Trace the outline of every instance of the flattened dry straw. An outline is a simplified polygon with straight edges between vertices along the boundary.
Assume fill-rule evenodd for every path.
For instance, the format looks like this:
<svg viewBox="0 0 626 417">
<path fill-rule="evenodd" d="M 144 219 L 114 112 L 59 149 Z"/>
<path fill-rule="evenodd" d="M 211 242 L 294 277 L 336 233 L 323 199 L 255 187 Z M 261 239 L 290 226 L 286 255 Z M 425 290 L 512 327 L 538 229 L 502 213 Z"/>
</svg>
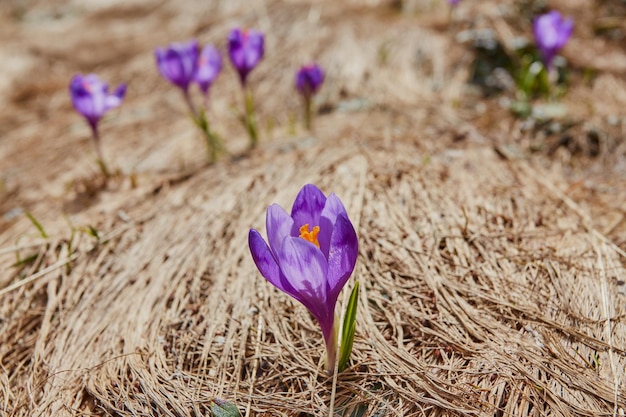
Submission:
<svg viewBox="0 0 626 417">
<path fill-rule="evenodd" d="M 362 287 L 352 368 L 337 377 L 334 412 L 356 408 L 368 415 L 618 415 L 622 412 L 626 338 L 624 303 L 618 298 L 615 277 L 624 276 L 619 254 L 579 225 L 579 217 L 521 168 L 512 168 L 486 149 L 434 155 L 427 165 L 412 156 L 411 145 L 395 144 L 393 154 L 385 148 L 356 155 L 347 140 L 333 147 L 319 145 L 291 164 L 292 153 L 263 155 L 251 160 L 245 176 L 237 166 L 205 172 L 147 202 L 137 202 L 129 217 L 143 212 L 145 219 L 93 254 L 82 252 L 69 273 L 62 272 L 46 285 L 35 284 L 4 296 L 2 306 L 3 411 L 9 415 L 71 415 L 77 413 L 128 415 L 205 415 L 212 397 L 234 400 L 249 415 L 328 414 L 333 385 L 321 367 L 324 350 L 318 326 L 302 306 L 274 289 L 257 274 L 245 246 L 246 227 L 263 225 L 264 206 L 257 201 L 287 205 L 302 183 L 311 181 L 340 195 L 359 227 L 361 250 L 356 273 Z M 395 169 L 380 161 L 397 160 Z"/>
<path fill-rule="evenodd" d="M 449 115 L 442 101 L 457 101 L 468 74 L 450 55 L 468 56 L 463 46 L 455 45 L 449 32 L 426 28 L 414 18 L 352 2 L 312 2 L 307 6 L 276 1 L 211 2 L 203 15 L 191 0 L 188 7 L 166 2 L 157 8 L 140 3 L 84 13 L 84 19 L 55 19 L 53 29 L 69 36 L 49 53 L 50 26 L 28 24 L 28 31 L 8 31 L 22 42 L 15 50 L 34 51 L 38 71 L 54 60 L 59 65 L 101 67 L 104 53 L 116 72 L 136 75 L 129 90 L 137 110 L 109 123 L 107 153 L 124 156 L 127 166 L 140 165 L 139 189 L 106 190 L 76 215 L 110 238 L 100 244 L 81 234 L 68 250 L 69 230 L 53 195 L 65 179 L 83 176 L 86 163 L 68 157 L 84 138 L 59 116 L 41 124 L 40 114 L 62 115 L 67 81 L 55 70 L 44 100 L 20 103 L 20 116 L 37 135 L 21 129 L 3 131 L 2 165 L 24 174 L 14 196 L 31 204 L 52 238 L 31 248 L 25 233 L 33 227 L 26 219 L 0 224 L 0 414 L 13 417 L 91 415 L 140 416 L 207 416 L 212 398 L 234 401 L 246 415 L 328 416 L 332 406 L 335 415 L 396 416 L 622 416 L 626 407 L 626 302 L 616 287 L 625 277 L 623 252 L 595 229 L 585 210 L 562 194 L 563 178 L 551 171 L 499 158 L 476 132 L 485 127 L 465 125 Z M 197 151 L 196 134 L 167 92 L 154 67 L 151 48 L 178 38 L 222 39 L 226 30 L 246 22 L 267 32 L 268 56 L 255 72 L 260 120 L 278 116 L 283 127 L 297 101 L 292 97 L 291 70 L 314 57 L 330 71 L 320 97 L 337 108 L 317 120 L 315 137 L 284 142 L 263 138 L 254 153 L 209 167 L 198 167 L 205 155 Z M 255 269 L 246 242 L 250 226 L 263 230 L 266 205 L 276 203 L 288 208 L 302 184 L 312 183 L 341 197 L 360 236 L 360 253 L 353 279 L 360 280 L 360 300 L 352 367 L 332 381 L 323 369 L 324 345 L 319 327 L 304 307 L 268 284 Z M 245 134 L 229 114 L 230 95 L 240 86 L 217 83 L 212 96 L 217 127 L 243 150 Z M 15 252 L 37 255 L 34 263 L 14 269 Z M 50 183 L 33 174 L 45 163 Z M 48 84 L 28 84 L 22 90 L 37 92 Z M 192 174 L 182 175 L 178 163 L 192 167 Z M 40 145 L 46 140 L 55 144 L 54 153 Z M 122 29 L 101 36 L 106 25 Z M 459 134 L 465 141 L 449 143 Z"/>
</svg>

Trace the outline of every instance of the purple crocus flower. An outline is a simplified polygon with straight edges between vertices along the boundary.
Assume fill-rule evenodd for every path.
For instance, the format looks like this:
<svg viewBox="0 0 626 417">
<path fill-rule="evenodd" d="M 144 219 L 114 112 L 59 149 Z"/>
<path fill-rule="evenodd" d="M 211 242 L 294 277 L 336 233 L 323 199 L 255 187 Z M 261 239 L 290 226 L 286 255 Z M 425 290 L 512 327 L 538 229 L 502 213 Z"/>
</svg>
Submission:
<svg viewBox="0 0 626 417">
<path fill-rule="evenodd" d="M 216 48 L 212 45 L 206 45 L 200 54 L 197 66 L 197 71 L 195 75 L 195 80 L 198 84 L 202 92 L 207 95 L 210 87 L 219 74 L 222 68 L 222 59 L 220 54 Z"/>
<path fill-rule="evenodd" d="M 558 11 L 552 11 L 534 19 L 533 28 L 535 40 L 543 61 L 549 70 L 552 66 L 552 61 L 561 48 L 563 48 L 571 36 L 573 29 L 573 20 L 569 18 L 564 19 Z"/>
<path fill-rule="evenodd" d="M 295 83 L 296 88 L 305 98 L 309 98 L 317 92 L 323 83 L 325 74 L 323 70 L 315 63 L 311 63 L 311 64 L 303 66 L 300 69 L 296 74 Z"/>
<path fill-rule="evenodd" d="M 91 128 L 98 158 L 98 162 L 103 174 L 108 177 L 110 174 L 104 159 L 100 143 L 100 138 L 98 128 L 98 122 L 107 111 L 120 105 L 126 93 L 126 84 L 121 84 L 111 95 L 108 90 L 108 84 L 104 82 L 95 74 L 89 74 L 85 76 L 81 74 L 76 74 L 71 80 L 69 88 L 71 98 L 73 105 L 77 112 L 84 116 Z"/>
<path fill-rule="evenodd" d="M 192 40 L 184 43 L 172 43 L 166 49 L 156 48 L 155 53 L 156 60 L 159 71 L 164 78 L 180 88 L 187 94 L 190 83 L 194 81 L 198 66 L 199 48 L 196 40 Z"/>
<path fill-rule="evenodd" d="M 448 0 L 448 4 L 449 3 L 451 7 L 453 7 L 457 6 L 460 2 L 460 0 Z"/>
<path fill-rule="evenodd" d="M 315 186 L 310 184 L 304 186 L 297 195 L 290 215 L 281 207 L 276 204 L 269 206 L 266 213 L 266 224 L 269 246 L 257 230 L 251 229 L 249 233 L 249 245 L 254 262 L 263 276 L 273 285 L 302 303 L 313 315 L 320 325 L 327 348 L 327 365 L 329 370 L 333 370 L 337 346 L 337 330 L 335 324 L 335 307 L 338 296 L 354 269 L 358 253 L 358 242 L 355 230 L 340 199 L 334 193 L 327 197 Z"/>
<path fill-rule="evenodd" d="M 233 65 L 239 74 L 242 85 L 246 86 L 246 80 L 249 73 L 259 62 L 263 58 L 264 52 L 264 37 L 261 32 L 254 30 L 243 30 L 236 28 L 229 33 L 228 42 L 229 57 Z"/>
<path fill-rule="evenodd" d="M 100 79 L 96 74 L 89 74 L 85 76 L 81 74 L 76 74 L 71 80 L 69 89 L 73 105 L 77 112 L 84 116 L 94 131 L 97 132 L 97 124 L 101 118 L 107 111 L 120 105 L 125 95 L 126 89 L 126 84 L 121 84 L 111 95 L 108 91 L 108 84 Z"/>
</svg>

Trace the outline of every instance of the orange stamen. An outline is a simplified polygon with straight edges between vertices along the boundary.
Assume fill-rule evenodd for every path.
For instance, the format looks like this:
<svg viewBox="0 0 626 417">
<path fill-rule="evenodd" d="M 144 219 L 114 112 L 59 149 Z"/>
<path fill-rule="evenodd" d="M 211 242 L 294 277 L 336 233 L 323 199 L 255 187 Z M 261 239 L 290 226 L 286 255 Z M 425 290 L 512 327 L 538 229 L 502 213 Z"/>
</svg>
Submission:
<svg viewBox="0 0 626 417">
<path fill-rule="evenodd" d="M 312 243 L 318 248 L 320 248 L 320 245 L 318 239 L 318 235 L 320 230 L 320 226 L 315 226 L 310 232 L 309 230 L 309 224 L 302 225 L 299 230 L 300 234 L 300 236 L 299 237 L 304 239 Z"/>
</svg>

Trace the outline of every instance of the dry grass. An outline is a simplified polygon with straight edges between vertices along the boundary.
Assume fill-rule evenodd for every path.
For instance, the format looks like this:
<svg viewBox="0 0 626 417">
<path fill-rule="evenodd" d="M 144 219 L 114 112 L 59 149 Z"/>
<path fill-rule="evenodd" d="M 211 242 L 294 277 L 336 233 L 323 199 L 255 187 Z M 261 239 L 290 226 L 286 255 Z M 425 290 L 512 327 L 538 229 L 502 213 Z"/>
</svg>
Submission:
<svg viewBox="0 0 626 417">
<path fill-rule="evenodd" d="M 205 416 L 212 398 L 232 400 L 247 415 L 319 415 L 361 413 L 368 416 L 623 416 L 626 408 L 626 322 L 623 209 L 614 201 L 625 201 L 623 173 L 617 169 L 621 155 L 606 149 L 602 154 L 605 171 L 593 173 L 594 182 L 577 187 L 576 164 L 562 165 L 564 153 L 551 159 L 502 157 L 501 132 L 519 132 L 515 119 L 473 111 L 464 87 L 469 57 L 445 29 L 446 8 L 430 6 L 420 15 L 401 15 L 382 4 L 367 7 L 358 3 L 258 2 L 217 2 L 199 12 L 167 3 L 85 8 L 57 2 L 64 18 L 39 28 L 13 22 L 2 31 L 30 48 L 34 64 L 55 58 L 60 66 L 44 77 L 24 82 L 7 105 L 17 121 L 0 136 L 0 158 L 3 168 L 0 209 L 22 208 L 33 212 L 51 237 L 42 239 L 26 218 L 3 218 L 0 229 L 0 414 L 10 416 L 120 415 Z M 360 237 L 360 255 L 353 279 L 362 283 L 352 366 L 334 379 L 323 372 L 324 348 L 320 330 L 306 309 L 268 284 L 256 270 L 247 249 L 248 228 L 263 228 L 265 207 L 276 202 L 288 208 L 301 185 L 311 182 L 342 197 Z M 228 107 L 239 98 L 232 72 L 223 75 L 214 92 L 217 129 L 233 134 L 228 146 L 235 155 L 213 166 L 204 166 L 201 144 L 183 113 L 179 95 L 159 79 L 148 52 L 156 45 L 193 36 L 218 42 L 233 24 L 255 25 L 268 32 L 268 59 L 255 75 L 262 119 L 276 122 L 257 151 L 244 154 L 245 136 Z M 72 113 L 65 95 L 68 75 L 77 70 L 102 70 L 112 80 L 132 79 L 128 100 L 113 119 L 105 120 L 105 150 L 128 175 L 114 184 L 92 189 L 86 130 Z M 289 127 L 297 102 L 284 80 L 298 63 L 316 56 L 330 71 L 320 101 L 334 110 L 320 117 L 312 138 Z M 69 36 L 67 43 L 39 49 L 53 30 Z M 103 26 L 118 40 L 106 51 Z M 50 93 L 47 102 L 37 95 L 42 88 Z M 49 10 L 42 2 L 31 12 Z M 92 225 L 99 237 L 85 231 Z"/>
</svg>

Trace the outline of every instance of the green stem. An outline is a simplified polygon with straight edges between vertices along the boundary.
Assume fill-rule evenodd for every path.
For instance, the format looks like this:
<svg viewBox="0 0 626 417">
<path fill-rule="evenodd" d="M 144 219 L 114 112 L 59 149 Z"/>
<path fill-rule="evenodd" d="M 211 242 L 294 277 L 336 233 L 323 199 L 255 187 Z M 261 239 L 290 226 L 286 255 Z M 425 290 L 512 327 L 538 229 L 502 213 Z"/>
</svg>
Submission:
<svg viewBox="0 0 626 417">
<path fill-rule="evenodd" d="M 219 152 L 222 150 L 221 141 L 217 135 L 211 131 L 206 111 L 202 106 L 198 112 L 189 94 L 188 90 L 183 90 L 183 95 L 186 103 L 191 113 L 191 116 L 194 122 L 200 129 L 203 133 L 205 137 L 207 145 L 207 150 L 209 161 L 214 164 L 217 161 Z M 208 103 L 208 98 L 206 100 Z"/>
<path fill-rule="evenodd" d="M 221 140 L 220 140 L 219 136 L 211 131 L 208 119 L 205 110 L 201 109 L 197 118 L 198 119 L 194 119 L 196 123 L 202 131 L 206 139 L 208 156 L 211 163 L 216 162 L 220 151 L 222 150 Z"/>
<path fill-rule="evenodd" d="M 183 90 L 183 94 L 185 101 L 187 105 L 188 106 L 193 118 L 197 120 L 199 116 L 189 94 L 188 90 Z"/>
<path fill-rule="evenodd" d="M 326 368 L 328 374 L 333 375 L 335 371 L 335 368 L 337 356 L 337 349 L 338 327 L 338 321 L 336 316 L 335 319 L 332 332 L 330 336 L 329 340 L 326 341 L 326 349 L 327 353 Z"/>
<path fill-rule="evenodd" d="M 250 89 L 244 86 L 245 113 L 244 117 L 245 119 L 245 124 L 250 140 L 250 148 L 255 148 L 258 143 L 258 130 L 256 121 L 254 105 L 254 101 L 252 93 Z"/>
<path fill-rule="evenodd" d="M 547 81 L 548 96 L 551 101 L 556 99 L 556 88 L 558 84 L 559 75 L 557 68 L 552 65 L 546 68 L 547 74 L 546 73 Z"/>
<path fill-rule="evenodd" d="M 99 132 L 95 124 L 90 124 L 92 130 L 92 134 L 96 150 L 97 158 L 97 163 L 103 175 L 108 179 L 111 175 L 104 158 L 101 146 L 100 135 L 99 137 Z"/>
<path fill-rule="evenodd" d="M 312 101 L 311 97 L 306 97 L 305 95 L 304 100 L 304 109 L 305 127 L 307 130 L 311 130 L 312 124 Z"/>
</svg>

